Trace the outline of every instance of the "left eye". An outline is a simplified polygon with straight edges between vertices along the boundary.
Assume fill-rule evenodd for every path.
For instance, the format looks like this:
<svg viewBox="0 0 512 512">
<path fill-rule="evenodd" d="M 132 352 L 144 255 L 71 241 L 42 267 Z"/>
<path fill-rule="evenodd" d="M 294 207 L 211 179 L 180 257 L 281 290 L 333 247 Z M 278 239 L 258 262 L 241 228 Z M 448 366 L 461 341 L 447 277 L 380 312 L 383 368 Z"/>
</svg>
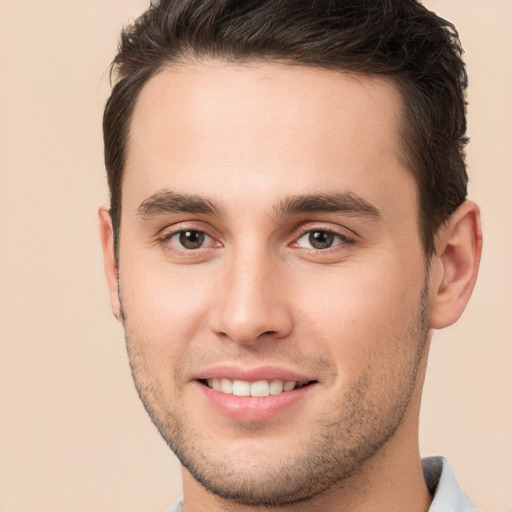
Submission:
<svg viewBox="0 0 512 512">
<path fill-rule="evenodd" d="M 187 250 L 192 250 L 202 248 L 205 244 L 211 242 L 211 237 L 205 233 L 201 231 L 193 230 L 184 230 L 177 232 L 173 235 L 169 239 L 172 244 L 179 246 Z"/>
<path fill-rule="evenodd" d="M 347 240 L 340 234 L 325 230 L 314 230 L 306 233 L 299 238 L 296 243 L 299 247 L 318 250 L 327 249 L 341 244 Z"/>
</svg>

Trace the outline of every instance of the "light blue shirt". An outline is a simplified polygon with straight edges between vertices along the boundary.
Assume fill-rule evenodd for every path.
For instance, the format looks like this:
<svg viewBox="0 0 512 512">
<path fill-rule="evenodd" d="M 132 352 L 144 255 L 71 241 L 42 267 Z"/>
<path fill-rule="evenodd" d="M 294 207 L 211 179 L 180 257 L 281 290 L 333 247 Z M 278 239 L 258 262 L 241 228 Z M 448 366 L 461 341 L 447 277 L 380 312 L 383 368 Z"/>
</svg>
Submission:
<svg viewBox="0 0 512 512">
<path fill-rule="evenodd" d="M 433 497 L 433 500 L 428 512 L 479 512 L 477 508 L 460 488 L 457 482 L 452 469 L 448 461 L 443 457 L 430 457 L 422 460 L 424 477 L 428 488 Z"/>
<path fill-rule="evenodd" d="M 433 496 L 433 500 L 429 512 L 480 512 L 460 488 L 456 480 L 452 469 L 448 461 L 442 457 L 430 457 L 422 460 L 424 476 L 428 489 Z M 181 499 L 166 512 L 183 512 L 183 500 Z"/>
</svg>

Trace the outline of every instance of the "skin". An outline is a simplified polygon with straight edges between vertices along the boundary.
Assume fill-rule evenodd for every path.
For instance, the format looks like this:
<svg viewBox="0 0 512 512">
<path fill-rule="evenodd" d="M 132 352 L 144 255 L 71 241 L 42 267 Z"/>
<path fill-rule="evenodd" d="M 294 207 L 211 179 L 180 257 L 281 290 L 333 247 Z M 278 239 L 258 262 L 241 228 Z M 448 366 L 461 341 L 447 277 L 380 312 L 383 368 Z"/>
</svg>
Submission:
<svg viewBox="0 0 512 512">
<path fill-rule="evenodd" d="M 139 394 L 161 434 L 182 461 L 185 511 L 252 510 L 259 506 L 276 510 L 400 510 L 427 511 L 431 500 L 423 480 L 418 445 L 418 418 L 431 329 L 450 325 L 460 316 L 474 286 L 481 247 L 478 207 L 466 201 L 438 233 L 435 253 L 427 262 L 419 236 L 417 189 L 405 162 L 399 134 L 401 99 L 391 80 L 267 63 L 234 65 L 218 62 L 198 62 L 159 72 L 142 90 L 133 116 L 124 178 L 119 261 L 114 258 L 111 224 L 107 209 L 100 209 L 100 227 L 114 315 L 124 323 L 131 368 Z M 314 383 L 297 403 L 264 421 L 239 421 L 220 412 L 207 401 L 197 375 L 219 365 L 247 369 L 271 366 L 307 375 Z M 204 244 L 193 250 L 179 244 L 184 229 L 205 233 Z M 318 196 L 324 208 L 290 208 L 295 197 Z M 310 233 L 333 233 L 331 247 L 311 246 Z M 326 212 L 325 195 L 334 196 L 340 204 Z"/>
</svg>

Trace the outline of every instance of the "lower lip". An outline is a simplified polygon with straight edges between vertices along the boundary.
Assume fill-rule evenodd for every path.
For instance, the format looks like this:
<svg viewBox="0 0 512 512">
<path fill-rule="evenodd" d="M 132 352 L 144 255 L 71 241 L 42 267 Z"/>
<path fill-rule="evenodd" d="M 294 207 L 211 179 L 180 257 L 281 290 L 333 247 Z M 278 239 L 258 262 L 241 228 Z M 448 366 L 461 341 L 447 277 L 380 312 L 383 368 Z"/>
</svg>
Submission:
<svg viewBox="0 0 512 512">
<path fill-rule="evenodd" d="M 277 395 L 272 395 L 265 397 L 257 397 L 237 396 L 216 391 L 201 383 L 196 381 L 200 391 L 209 403 L 222 414 L 237 421 L 244 422 L 263 422 L 283 413 L 294 406 L 298 406 L 312 390 L 316 387 L 316 383 L 310 384 L 301 388 L 290 391 L 283 392 Z"/>
</svg>

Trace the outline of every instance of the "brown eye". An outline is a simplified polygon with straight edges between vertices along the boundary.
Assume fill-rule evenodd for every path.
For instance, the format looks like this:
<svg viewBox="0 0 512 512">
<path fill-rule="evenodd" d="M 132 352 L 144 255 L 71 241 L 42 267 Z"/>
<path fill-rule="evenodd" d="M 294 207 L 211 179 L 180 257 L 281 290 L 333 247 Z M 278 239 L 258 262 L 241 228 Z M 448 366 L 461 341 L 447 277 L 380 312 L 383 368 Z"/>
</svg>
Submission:
<svg viewBox="0 0 512 512">
<path fill-rule="evenodd" d="M 325 229 L 317 229 L 304 232 L 293 245 L 300 248 L 318 251 L 334 248 L 340 246 L 345 246 L 347 247 L 353 244 L 353 241 L 343 234 Z"/>
<path fill-rule="evenodd" d="M 327 231 L 323 231 L 319 230 L 320 231 L 314 231 L 310 232 L 308 237 L 308 241 L 311 247 L 315 249 L 326 249 L 332 246 L 334 242 L 335 235 L 332 233 Z"/>
<path fill-rule="evenodd" d="M 205 233 L 200 231 L 190 230 L 185 230 L 187 231 L 182 231 L 178 233 L 179 239 L 179 244 L 186 249 L 197 249 L 202 247 L 204 243 L 205 239 Z"/>
</svg>

